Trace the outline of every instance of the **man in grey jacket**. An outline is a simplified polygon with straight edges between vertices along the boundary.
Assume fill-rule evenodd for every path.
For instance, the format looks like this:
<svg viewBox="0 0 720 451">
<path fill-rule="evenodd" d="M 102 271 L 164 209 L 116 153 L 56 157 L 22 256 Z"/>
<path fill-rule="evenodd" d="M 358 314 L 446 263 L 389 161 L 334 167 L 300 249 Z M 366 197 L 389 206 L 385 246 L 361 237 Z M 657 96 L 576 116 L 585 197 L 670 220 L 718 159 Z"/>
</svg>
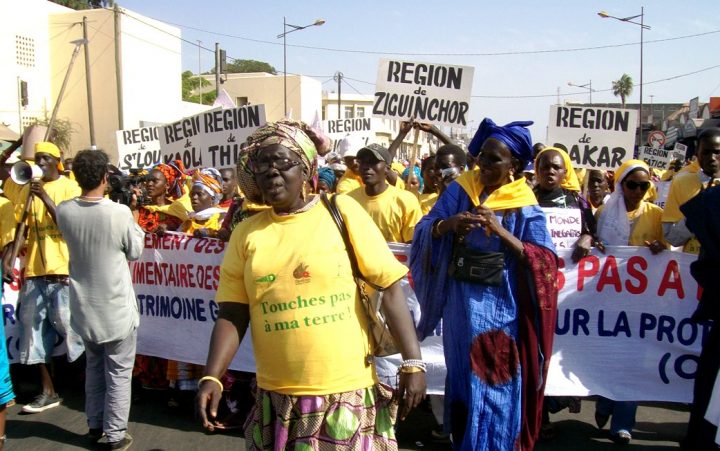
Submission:
<svg viewBox="0 0 720 451">
<path fill-rule="evenodd" d="M 108 183 L 108 157 L 103 151 L 85 150 L 77 154 L 72 165 L 75 177 L 82 190 L 81 196 L 61 203 L 57 208 L 58 226 L 68 246 L 70 258 L 70 304 L 72 328 L 83 338 L 86 351 L 86 400 L 85 407 L 89 429 L 89 438 L 95 443 L 105 434 L 111 450 L 125 450 L 131 445 L 132 437 L 126 433 L 131 399 L 131 378 L 136 349 L 137 330 L 139 323 L 138 308 L 127 261 L 138 259 L 143 251 L 144 233 L 136 223 L 132 212 L 127 206 L 115 203 L 103 196 Z"/>
</svg>

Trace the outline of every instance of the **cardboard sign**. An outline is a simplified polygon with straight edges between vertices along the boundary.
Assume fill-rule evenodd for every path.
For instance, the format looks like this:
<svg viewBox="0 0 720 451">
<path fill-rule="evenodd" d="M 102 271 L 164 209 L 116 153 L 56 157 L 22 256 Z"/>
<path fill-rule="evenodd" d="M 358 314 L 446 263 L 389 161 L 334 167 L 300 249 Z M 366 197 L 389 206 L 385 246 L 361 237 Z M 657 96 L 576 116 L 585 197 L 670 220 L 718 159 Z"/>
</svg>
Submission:
<svg viewBox="0 0 720 451">
<path fill-rule="evenodd" d="M 235 168 L 241 145 L 251 133 L 266 123 L 265 109 L 264 105 L 249 105 L 238 108 L 215 109 L 182 119 L 173 123 L 159 127 L 160 153 L 163 163 L 177 159 L 181 159 L 187 169 L 204 167 L 225 168 Z"/>
<path fill-rule="evenodd" d="M 562 249 L 572 249 L 574 244 L 580 237 L 582 229 L 582 221 L 580 208 L 542 208 L 543 212 L 545 213 L 548 231 L 550 232 L 552 241 L 558 251 Z"/>
<path fill-rule="evenodd" d="M 157 164 L 162 162 L 159 137 L 158 132 L 158 127 L 146 127 L 130 130 L 120 130 L 116 131 L 116 139 L 119 157 L 117 165 L 120 170 L 127 171 L 132 168 L 145 169 L 151 168 Z"/>
<path fill-rule="evenodd" d="M 419 122 L 466 127 L 474 72 L 474 67 L 380 59 L 373 111 L 374 117 L 408 121 L 412 118 Z"/>
<path fill-rule="evenodd" d="M 595 107 L 563 106 L 555 105 L 550 107 L 550 115 L 546 142 L 550 146 L 558 147 L 568 152 L 575 168 L 582 168 L 608 170 L 618 169 L 625 161 L 633 158 L 633 153 L 638 117 L 638 112 L 634 110 Z"/>
<path fill-rule="evenodd" d="M 661 170 L 667 170 L 671 162 L 678 159 L 684 162 L 684 153 L 673 150 L 668 150 L 661 148 L 656 148 L 644 146 L 639 149 L 640 160 L 641 159 L 647 163 L 649 167 Z"/>
</svg>

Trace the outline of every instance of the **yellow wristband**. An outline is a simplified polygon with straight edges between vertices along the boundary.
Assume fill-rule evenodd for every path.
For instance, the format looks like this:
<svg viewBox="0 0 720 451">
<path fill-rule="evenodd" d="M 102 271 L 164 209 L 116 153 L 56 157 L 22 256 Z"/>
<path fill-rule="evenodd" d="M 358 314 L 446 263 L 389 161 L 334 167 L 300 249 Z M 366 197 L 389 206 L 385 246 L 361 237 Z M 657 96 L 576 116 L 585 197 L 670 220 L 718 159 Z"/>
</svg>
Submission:
<svg viewBox="0 0 720 451">
<path fill-rule="evenodd" d="M 414 366 L 407 366 L 405 367 L 401 367 L 400 369 L 400 373 L 408 374 L 420 372 L 424 372 L 422 368 Z"/>
<path fill-rule="evenodd" d="M 220 388 L 221 392 L 224 391 L 224 387 L 222 383 L 218 378 L 211 376 L 203 376 L 198 382 L 198 389 L 199 389 L 203 382 L 206 381 L 212 381 L 218 384 Z"/>
</svg>

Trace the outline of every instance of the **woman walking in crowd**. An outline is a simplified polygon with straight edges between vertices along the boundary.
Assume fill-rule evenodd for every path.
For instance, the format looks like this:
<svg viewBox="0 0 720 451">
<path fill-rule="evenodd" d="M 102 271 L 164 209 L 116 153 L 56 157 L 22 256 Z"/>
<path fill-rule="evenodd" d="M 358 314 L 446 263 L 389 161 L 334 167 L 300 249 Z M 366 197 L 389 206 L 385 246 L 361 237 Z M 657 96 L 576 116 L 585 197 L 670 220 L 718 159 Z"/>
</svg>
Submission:
<svg viewBox="0 0 720 451">
<path fill-rule="evenodd" d="M 662 208 L 643 200 L 651 184 L 649 170 L 645 162 L 638 160 L 628 160 L 615 173 L 615 190 L 606 203 L 597 210 L 599 239 L 606 245 L 635 246 L 648 246 L 654 255 L 667 248 L 662 229 Z M 596 404 L 595 421 L 601 430 L 612 416 L 610 431 L 612 440 L 622 445 L 631 442 L 637 407 L 637 401 L 614 401 L 600 396 Z"/>
<path fill-rule="evenodd" d="M 316 165 L 317 148 L 305 124 L 283 121 L 265 125 L 248 138 L 248 146 L 241 155 L 238 172 L 239 185 L 250 200 L 267 204 L 273 207 L 239 224 L 233 233 L 225 255 L 216 299 L 219 305 L 218 317 L 212 335 L 205 375 L 201 380 L 198 402 L 204 428 L 213 430 L 222 387 L 219 378 L 227 368 L 249 326 L 251 330 L 257 369 L 257 400 L 246 426 L 246 447 L 251 450 L 280 449 L 397 449 L 393 427 L 397 406 L 392 402 L 390 390 L 379 383 L 373 367 L 366 319 L 341 234 L 319 196 L 307 195 Z M 359 269 L 366 280 L 384 288 L 383 305 L 388 324 L 405 360 L 399 376 L 400 419 L 423 399 L 425 392 L 424 366 L 410 316 L 398 281 L 408 271 L 391 254 L 381 234 L 361 207 L 344 196 L 338 196 L 337 203 L 355 248 Z"/>
<path fill-rule="evenodd" d="M 324 192 L 330 194 L 335 192 L 335 188 L 337 181 L 334 171 L 329 167 L 323 167 L 318 170 L 317 193 L 321 193 Z"/>
<path fill-rule="evenodd" d="M 598 170 L 588 170 L 586 178 L 586 195 L 591 207 L 594 212 L 608 200 L 610 194 L 609 183 L 609 179 L 606 171 Z"/>
<path fill-rule="evenodd" d="M 452 434 L 455 448 L 465 450 L 503 450 L 532 449 L 539 433 L 547 363 L 542 356 L 551 356 L 557 301 L 555 278 L 557 267 L 556 257 L 544 216 L 531 189 L 525 183 L 522 170 L 532 157 L 530 132 L 525 128 L 533 122 L 515 122 L 502 127 L 485 118 L 470 145 L 470 152 L 477 157 L 479 168 L 466 172 L 447 188 L 431 211 L 417 226 L 411 256 L 411 271 L 422 312 L 418 333 L 421 338 L 430 335 L 442 317 L 445 355 L 447 367 L 445 425 Z"/>
<path fill-rule="evenodd" d="M 197 237 L 217 237 L 217 233 L 221 226 L 226 210 L 217 207 L 222 197 L 222 179 L 218 170 L 214 168 L 198 169 L 193 174 L 192 178 L 193 182 L 190 192 L 190 198 L 193 211 L 188 213 L 189 218 L 183 223 L 182 230 L 185 233 Z"/>
</svg>

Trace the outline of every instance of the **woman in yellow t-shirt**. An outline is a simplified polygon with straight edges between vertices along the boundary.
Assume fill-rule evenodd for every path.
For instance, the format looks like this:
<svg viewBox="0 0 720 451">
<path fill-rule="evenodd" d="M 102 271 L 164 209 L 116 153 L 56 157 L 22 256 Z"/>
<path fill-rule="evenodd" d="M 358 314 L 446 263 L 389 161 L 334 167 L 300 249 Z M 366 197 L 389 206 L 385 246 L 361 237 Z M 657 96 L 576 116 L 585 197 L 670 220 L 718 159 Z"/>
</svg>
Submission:
<svg viewBox="0 0 720 451">
<path fill-rule="evenodd" d="M 393 428 L 398 407 L 392 400 L 392 389 L 379 383 L 374 369 L 367 320 L 352 273 L 349 257 L 339 230 L 319 196 L 308 194 L 316 166 L 316 135 L 303 123 L 284 121 L 265 125 L 248 137 L 248 146 L 242 151 L 238 165 L 238 182 L 250 201 L 265 203 L 271 207 L 237 225 L 226 249 L 216 299 L 219 309 L 211 340 L 205 375 L 201 380 L 197 400 L 204 427 L 211 431 L 219 426 L 216 416 L 222 388 L 219 378 L 228 367 L 249 327 L 251 331 L 257 371 L 256 403 L 245 426 L 246 447 L 250 450 L 279 449 L 398 449 Z M 411 317 L 398 282 L 408 271 L 392 255 L 379 231 L 362 207 L 345 196 L 339 194 L 336 201 L 354 246 L 359 269 L 364 279 L 384 289 L 383 311 L 404 359 L 400 372 L 399 393 L 401 419 L 424 398 L 425 390 L 424 366 Z"/>
<path fill-rule="evenodd" d="M 222 179 L 218 170 L 214 168 L 198 169 L 193 175 L 193 183 L 190 192 L 190 198 L 193 211 L 188 213 L 189 219 L 184 222 L 182 227 L 182 231 L 187 234 L 197 237 L 216 237 L 218 231 L 221 227 L 226 210 L 217 207 L 222 197 Z"/>
<path fill-rule="evenodd" d="M 615 189 L 608 200 L 597 211 L 599 239 L 606 245 L 639 246 L 648 246 L 654 255 L 667 248 L 662 229 L 662 209 L 644 199 L 651 185 L 649 168 L 646 163 L 640 160 L 628 160 L 615 173 Z M 598 427 L 602 428 L 612 416 L 610 427 L 611 439 L 617 443 L 628 444 L 632 438 L 631 433 L 634 426 L 637 407 L 637 401 L 614 401 L 600 396 L 596 404 L 595 418 Z"/>
</svg>

